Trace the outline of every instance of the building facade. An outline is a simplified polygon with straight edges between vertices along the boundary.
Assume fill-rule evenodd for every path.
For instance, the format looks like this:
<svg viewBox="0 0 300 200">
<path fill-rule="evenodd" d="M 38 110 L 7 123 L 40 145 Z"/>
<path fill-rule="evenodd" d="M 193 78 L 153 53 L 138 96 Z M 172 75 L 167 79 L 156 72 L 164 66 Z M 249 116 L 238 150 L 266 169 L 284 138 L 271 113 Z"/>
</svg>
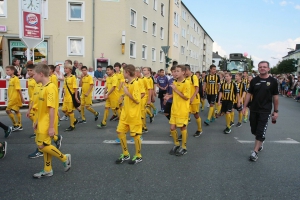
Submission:
<svg viewBox="0 0 300 200">
<path fill-rule="evenodd" d="M 295 50 L 293 50 L 287 53 L 289 54 L 283 57 L 282 56 L 282 60 L 294 59 L 296 60 L 296 64 L 297 70 L 296 72 L 299 77 L 300 75 L 300 44 L 296 44 Z"/>
<path fill-rule="evenodd" d="M 180 0 L 68 0 L 43 0 L 44 34 L 46 39 L 32 51 L 30 51 L 30 60 L 34 58 L 35 62 L 39 62 L 43 59 L 47 60 L 48 64 L 54 64 L 63 63 L 65 59 L 77 60 L 87 66 L 95 66 L 100 65 L 104 67 L 115 62 L 122 62 L 134 64 L 136 66 L 149 66 L 155 71 L 165 67 L 165 56 L 162 50 L 161 46 L 170 46 L 169 53 L 169 57 L 181 63 L 187 63 L 191 65 L 194 70 L 201 70 L 208 67 L 211 62 L 212 44 L 213 40 L 209 36 Z M 26 47 L 19 38 L 19 13 L 17 13 L 19 0 L 0 0 L 0 38 L 1 42 L 0 47 L 0 66 L 6 66 L 10 64 L 13 58 L 19 58 L 23 65 L 27 59 Z M 197 29 L 190 30 L 186 34 L 186 38 L 182 39 L 181 32 L 182 34 L 181 24 L 187 27 L 192 25 L 191 21 L 182 22 L 181 9 L 185 9 L 190 19 L 197 24 Z M 189 41 L 186 47 L 184 55 L 181 54 L 181 47 Z"/>
</svg>

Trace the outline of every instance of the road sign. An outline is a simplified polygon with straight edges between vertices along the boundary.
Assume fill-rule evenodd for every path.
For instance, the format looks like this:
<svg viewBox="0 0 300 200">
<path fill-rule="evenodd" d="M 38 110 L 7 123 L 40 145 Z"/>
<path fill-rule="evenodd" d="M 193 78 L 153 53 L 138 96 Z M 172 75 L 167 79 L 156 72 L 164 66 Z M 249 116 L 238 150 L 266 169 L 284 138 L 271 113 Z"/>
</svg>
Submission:
<svg viewBox="0 0 300 200">
<path fill-rule="evenodd" d="M 168 53 L 168 49 L 169 51 L 170 46 L 163 46 L 161 47 L 165 55 L 169 54 Z"/>
</svg>

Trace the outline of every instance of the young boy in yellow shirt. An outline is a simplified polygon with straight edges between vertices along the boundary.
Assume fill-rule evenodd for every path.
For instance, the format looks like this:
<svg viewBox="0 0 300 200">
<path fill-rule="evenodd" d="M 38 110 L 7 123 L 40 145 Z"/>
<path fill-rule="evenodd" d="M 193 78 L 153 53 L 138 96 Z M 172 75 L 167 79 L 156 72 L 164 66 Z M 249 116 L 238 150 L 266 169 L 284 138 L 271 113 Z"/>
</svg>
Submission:
<svg viewBox="0 0 300 200">
<path fill-rule="evenodd" d="M 151 68 L 149 67 L 144 67 L 143 69 L 143 73 L 144 77 L 143 77 L 145 88 L 145 97 L 147 97 L 146 106 L 145 111 L 146 109 L 146 114 L 148 114 L 150 118 L 150 123 L 152 123 L 154 119 L 154 115 L 151 111 L 151 107 L 153 94 L 153 86 L 154 88 L 153 80 L 151 74 Z"/>
<path fill-rule="evenodd" d="M 186 145 L 187 141 L 187 128 L 189 116 L 190 106 L 190 85 L 189 81 L 185 78 L 186 76 L 186 67 L 183 65 L 177 65 L 176 68 L 175 77 L 176 79 L 170 87 L 173 89 L 173 101 L 171 111 L 171 117 L 169 122 L 170 124 L 170 132 L 173 137 L 174 141 L 174 146 L 169 153 L 172 155 L 181 156 L 187 153 L 187 149 Z M 178 140 L 178 136 L 176 128 L 180 128 L 182 137 L 182 145 L 180 148 L 180 144 Z"/>
<path fill-rule="evenodd" d="M 21 119 L 22 117 L 20 112 L 19 111 L 22 106 L 22 102 L 24 104 L 25 102 L 22 93 L 20 83 L 20 81 L 18 77 L 14 75 L 15 69 L 15 67 L 13 66 L 7 66 L 6 69 L 6 74 L 11 77 L 9 81 L 8 94 L 8 102 L 6 110 L 6 112 L 11 120 L 13 124 L 13 131 L 19 130 L 23 130 L 22 124 L 21 123 Z M 13 110 L 17 117 L 17 121 L 16 122 L 15 117 L 12 112 Z"/>
<path fill-rule="evenodd" d="M 124 106 L 122 110 L 119 122 L 117 129 L 118 137 L 120 139 L 123 152 L 120 157 L 116 160 L 116 164 L 120 164 L 127 160 L 131 159 L 129 154 L 127 146 L 126 133 L 130 130 L 130 136 L 134 138 L 136 153 L 132 160 L 127 163 L 132 164 L 136 164 L 142 162 L 141 147 L 142 124 L 141 113 L 141 95 L 140 86 L 138 82 L 135 78 L 135 67 L 132 65 L 127 65 L 123 70 L 124 76 L 128 81 L 128 83 L 125 83 L 123 87 L 124 91 Z"/>
<path fill-rule="evenodd" d="M 85 123 L 86 123 L 85 113 L 84 110 L 85 108 L 89 111 L 94 114 L 96 122 L 98 119 L 99 113 L 94 110 L 91 106 L 92 106 L 92 96 L 94 84 L 93 77 L 88 74 L 87 68 L 86 66 L 82 66 L 81 71 L 82 69 L 82 74 L 79 85 L 82 87 L 81 94 L 81 98 L 80 96 L 81 102 L 81 121 L 79 121 L 80 124 Z"/>
<path fill-rule="evenodd" d="M 42 84 L 39 94 L 38 111 L 36 120 L 33 127 L 36 131 L 36 136 L 35 140 L 38 147 L 44 154 L 44 169 L 40 172 L 33 175 L 34 178 L 39 178 L 53 176 L 52 163 L 52 156 L 56 157 L 63 162 L 64 170 L 66 172 L 70 170 L 71 166 L 71 154 L 63 154 L 55 147 L 51 144 L 51 140 L 54 136 L 58 134 L 58 125 L 57 127 L 58 119 L 57 113 L 58 109 L 58 96 L 57 87 L 53 83 L 49 81 L 49 67 L 44 64 L 38 64 L 35 68 L 34 78 L 37 82 Z"/>
<path fill-rule="evenodd" d="M 33 77 L 34 73 L 34 69 L 35 65 L 31 64 L 26 65 L 27 73 L 29 77 L 27 80 L 28 88 L 29 104 L 29 108 L 26 114 L 26 115 L 33 123 L 35 120 L 36 110 L 33 110 L 32 107 L 34 94 L 34 90 L 37 84 Z M 35 133 L 31 135 L 30 134 L 30 138 L 35 138 Z"/>
</svg>

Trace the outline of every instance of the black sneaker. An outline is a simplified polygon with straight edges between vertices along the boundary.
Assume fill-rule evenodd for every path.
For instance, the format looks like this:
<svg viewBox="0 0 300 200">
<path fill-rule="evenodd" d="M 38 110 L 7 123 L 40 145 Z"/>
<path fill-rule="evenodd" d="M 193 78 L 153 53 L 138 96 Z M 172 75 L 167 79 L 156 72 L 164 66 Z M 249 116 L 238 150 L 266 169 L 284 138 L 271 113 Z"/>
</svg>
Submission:
<svg viewBox="0 0 300 200">
<path fill-rule="evenodd" d="M 144 133 L 148 133 L 148 129 L 144 129 L 144 127 L 142 131 Z"/>
<path fill-rule="evenodd" d="M 112 121 L 118 116 L 114 115 L 110 118 L 110 121 Z"/>
<path fill-rule="evenodd" d="M 0 148 L 0 159 L 3 159 L 5 157 L 7 149 L 7 142 L 5 141 L 6 142 L 1 142 L 2 146 Z"/>
<path fill-rule="evenodd" d="M 97 112 L 95 116 L 95 121 L 99 120 L 98 119 L 99 113 Z"/>
<path fill-rule="evenodd" d="M 192 136 L 196 137 L 198 137 L 203 133 L 201 131 L 196 131 L 194 135 Z"/>
<path fill-rule="evenodd" d="M 181 134 L 178 138 L 178 141 L 182 141 L 182 136 Z"/>
<path fill-rule="evenodd" d="M 241 127 L 242 125 L 239 121 L 236 126 L 237 127 Z"/>
<path fill-rule="evenodd" d="M 74 125 L 75 128 L 75 125 L 79 122 L 76 118 L 73 125 Z"/>
<path fill-rule="evenodd" d="M 121 154 L 119 158 L 115 161 L 117 163 L 115 164 L 120 164 L 124 162 L 125 161 L 130 159 L 130 155 L 129 154 L 127 155 Z"/>
<path fill-rule="evenodd" d="M 86 121 L 87 120 L 82 120 L 77 123 L 82 124 L 84 123 L 85 125 Z"/>
<path fill-rule="evenodd" d="M 251 151 L 251 154 L 249 158 L 250 161 L 255 161 L 253 162 L 257 161 L 258 157 L 258 155 L 255 151 Z"/>
<path fill-rule="evenodd" d="M 132 165 L 142 162 L 142 157 L 133 156 L 135 157 L 127 163 L 129 164 L 133 164 Z"/>
<path fill-rule="evenodd" d="M 174 147 L 170 150 L 169 154 L 172 155 L 176 155 L 177 150 L 181 147 L 179 146 L 172 146 Z"/>
<path fill-rule="evenodd" d="M 224 131 L 225 134 L 227 134 L 231 133 L 231 129 L 227 127 L 226 128 Z"/>
<path fill-rule="evenodd" d="M 176 156 L 181 156 L 187 153 L 187 150 L 182 148 L 181 146 L 176 152 Z"/>
<path fill-rule="evenodd" d="M 28 155 L 28 158 L 35 159 L 33 158 L 37 158 L 43 156 L 43 152 L 42 152 L 37 149 L 36 150 L 36 151 Z"/>
<path fill-rule="evenodd" d="M 61 147 L 61 145 L 63 137 L 60 135 L 58 135 L 58 140 L 56 141 L 55 142 L 57 149 L 60 149 Z"/>
<path fill-rule="evenodd" d="M 9 126 L 7 130 L 5 132 L 5 138 L 8 138 L 13 131 L 13 127 L 11 126 Z"/>
<path fill-rule="evenodd" d="M 154 120 L 154 116 L 150 117 L 150 122 L 151 124 Z"/>
<path fill-rule="evenodd" d="M 33 134 L 29 136 L 29 138 L 34 139 L 36 136 L 36 134 Z"/>
<path fill-rule="evenodd" d="M 71 126 L 68 128 L 64 130 L 66 131 L 72 131 L 76 128 Z"/>
<path fill-rule="evenodd" d="M 230 122 L 230 127 L 234 126 L 235 125 L 234 122 Z"/>
</svg>

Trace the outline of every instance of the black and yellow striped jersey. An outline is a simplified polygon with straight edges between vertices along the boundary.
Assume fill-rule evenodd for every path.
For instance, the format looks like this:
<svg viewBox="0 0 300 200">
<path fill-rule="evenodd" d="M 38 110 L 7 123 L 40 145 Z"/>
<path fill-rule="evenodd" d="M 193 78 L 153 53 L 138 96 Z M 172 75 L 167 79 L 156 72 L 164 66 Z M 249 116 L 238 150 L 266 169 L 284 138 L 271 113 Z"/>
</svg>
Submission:
<svg viewBox="0 0 300 200">
<path fill-rule="evenodd" d="M 206 75 L 204 79 L 204 83 L 206 83 L 206 86 L 205 91 L 207 95 L 217 95 L 219 90 L 219 87 L 220 79 L 219 75 L 215 74 L 215 75 L 208 74 L 210 75 Z"/>
<path fill-rule="evenodd" d="M 249 82 L 247 78 L 243 78 L 242 80 L 243 84 L 244 82 L 246 86 L 250 83 Z"/>
<path fill-rule="evenodd" d="M 237 85 L 233 82 L 227 83 L 228 82 L 224 82 L 221 86 L 220 89 L 221 94 L 222 92 L 222 100 L 225 101 L 230 101 L 234 102 L 239 92 Z"/>
<path fill-rule="evenodd" d="M 248 91 L 247 90 L 246 88 L 246 84 L 242 82 L 238 82 L 240 83 L 236 82 L 237 87 L 239 91 L 239 96 L 242 97 L 244 92 Z"/>
</svg>

